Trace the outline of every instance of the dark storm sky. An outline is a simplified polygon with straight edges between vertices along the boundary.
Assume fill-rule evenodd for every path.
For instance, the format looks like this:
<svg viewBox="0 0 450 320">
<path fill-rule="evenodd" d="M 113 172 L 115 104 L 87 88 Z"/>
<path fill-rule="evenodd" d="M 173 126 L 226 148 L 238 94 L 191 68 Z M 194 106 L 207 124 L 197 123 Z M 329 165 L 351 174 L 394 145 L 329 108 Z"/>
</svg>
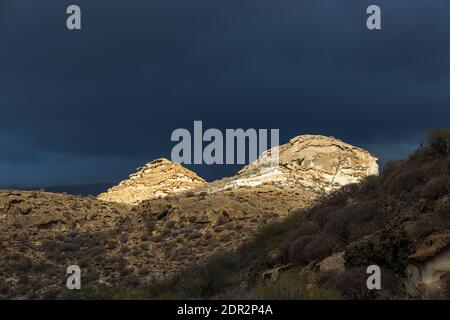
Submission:
<svg viewBox="0 0 450 320">
<path fill-rule="evenodd" d="M 0 0 L 0 187 L 90 183 L 103 181 L 112 182 L 124 177 L 138 166 L 157 157 L 170 157 L 171 148 L 170 133 L 177 128 L 192 128 L 194 120 L 203 120 L 205 128 L 280 128 L 282 144 L 295 135 L 309 133 L 332 135 L 350 143 L 367 148 L 384 160 L 404 157 L 422 141 L 425 133 L 433 127 L 450 127 L 450 2 L 446 0 L 409 0 L 381 1 L 343 0 L 91 0 Z M 82 7 L 83 28 L 82 32 L 69 32 L 65 27 L 66 6 L 76 3 Z M 365 29 L 366 9 L 369 4 L 379 4 L 383 11 L 383 30 L 375 32 Z M 236 168 L 223 166 L 209 167 L 193 166 L 194 170 L 209 179 L 231 174 Z"/>
</svg>

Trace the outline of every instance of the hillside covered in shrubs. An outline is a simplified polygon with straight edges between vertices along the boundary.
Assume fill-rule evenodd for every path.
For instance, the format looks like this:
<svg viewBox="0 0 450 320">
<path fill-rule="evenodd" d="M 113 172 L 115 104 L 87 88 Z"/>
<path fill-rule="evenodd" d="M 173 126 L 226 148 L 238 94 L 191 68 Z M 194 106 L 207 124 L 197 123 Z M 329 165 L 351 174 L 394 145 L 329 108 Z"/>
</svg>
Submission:
<svg viewBox="0 0 450 320">
<path fill-rule="evenodd" d="M 199 298 L 336 299 L 363 299 L 450 298 L 450 272 L 448 264 L 450 237 L 450 131 L 437 130 L 429 135 L 427 142 L 406 159 L 386 164 L 380 175 L 367 178 L 363 183 L 350 185 L 327 197 L 318 205 L 295 213 L 283 221 L 265 225 L 254 238 L 236 251 L 225 253 L 212 259 L 208 263 L 192 267 L 183 271 L 166 281 L 155 281 L 145 287 L 129 291 L 118 288 L 111 288 L 90 293 L 105 298 L 135 298 L 152 299 L 175 298 Z M 380 266 L 382 273 L 382 290 L 368 291 L 366 284 L 368 266 L 374 264 Z"/>
<path fill-rule="evenodd" d="M 266 248 L 265 244 L 260 250 L 249 243 L 261 227 L 279 228 L 272 223 L 282 221 L 301 208 L 310 207 L 327 194 L 351 183 L 359 182 L 369 175 L 378 174 L 377 158 L 365 150 L 348 144 L 336 138 L 316 135 L 302 135 L 277 148 L 279 152 L 279 166 L 273 171 L 270 149 L 256 161 L 241 169 L 236 175 L 207 183 L 187 169 L 166 159 L 157 159 L 137 169 L 130 177 L 97 198 L 33 190 L 0 190 L 0 299 L 56 299 L 68 296 L 91 297 L 111 297 L 110 291 L 137 295 L 146 286 L 160 288 L 147 290 L 142 296 L 207 296 L 238 283 L 245 297 L 252 285 L 245 276 L 246 265 L 259 257 Z M 82 290 L 72 293 L 66 284 L 68 266 L 79 266 Z M 235 271 L 242 268 L 242 279 L 234 277 Z M 188 275 L 178 284 L 179 271 Z M 223 258 L 206 263 L 218 254 L 223 254 Z M 201 266 L 215 265 L 211 273 Z M 216 277 L 216 270 L 223 270 L 224 276 Z M 209 274 L 216 278 L 209 284 Z M 244 251 L 245 259 L 236 254 Z M 269 242 L 274 240 L 269 232 Z"/>
</svg>

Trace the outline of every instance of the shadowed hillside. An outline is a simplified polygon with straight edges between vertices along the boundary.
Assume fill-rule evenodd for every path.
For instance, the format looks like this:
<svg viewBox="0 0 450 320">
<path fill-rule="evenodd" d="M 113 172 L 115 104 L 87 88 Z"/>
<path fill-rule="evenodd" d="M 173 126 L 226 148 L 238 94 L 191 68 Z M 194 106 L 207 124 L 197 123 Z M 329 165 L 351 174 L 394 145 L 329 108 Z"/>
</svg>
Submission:
<svg viewBox="0 0 450 320">
<path fill-rule="evenodd" d="M 85 198 L 35 192 L 5 191 L 1 195 L 3 227 L 1 247 L 3 253 L 2 276 L 8 285 L 0 287 L 0 297 L 11 298 L 32 297 L 36 298 L 129 299 L 199 298 L 266 299 L 361 299 L 450 298 L 450 132 L 438 130 L 430 134 L 426 143 L 405 160 L 388 163 L 379 176 L 368 176 L 359 183 L 345 185 L 331 193 L 315 193 L 305 187 L 305 183 L 294 185 L 296 172 L 306 171 L 304 167 L 274 175 L 268 183 L 252 185 L 260 176 L 240 175 L 180 194 L 144 201 L 136 206 Z M 65 267 L 73 263 L 82 266 L 83 290 L 67 291 L 63 284 Z M 367 275 L 366 270 L 369 265 L 377 265 L 381 268 L 382 289 L 369 291 L 366 285 Z M 296 151 L 297 158 L 307 159 L 310 155 L 325 162 L 326 149 L 321 148 L 305 154 Z M 314 177 L 323 175 L 324 162 L 314 161 L 301 161 L 301 165 L 315 166 Z M 340 160 L 337 168 L 347 170 Z M 291 179 L 279 179 L 284 175 Z"/>
<path fill-rule="evenodd" d="M 450 132 L 443 130 L 437 130 L 429 135 L 426 145 L 421 147 L 405 160 L 388 163 L 380 175 L 369 177 L 362 183 L 347 186 L 327 197 L 318 205 L 310 209 L 296 212 L 281 222 L 270 224 L 262 228 L 256 236 L 236 251 L 223 254 L 202 265 L 186 269 L 169 280 L 158 282 L 141 290 L 111 293 L 110 297 L 147 298 L 218 298 L 321 299 L 337 299 L 450 298 Z M 382 290 L 369 291 L 366 286 L 366 267 L 373 264 L 380 266 L 382 273 Z"/>
<path fill-rule="evenodd" d="M 285 219 L 291 212 L 313 205 L 326 194 L 378 172 L 377 158 L 366 151 L 331 137 L 306 135 L 296 137 L 280 148 L 279 166 L 272 166 L 267 154 L 243 169 L 235 176 L 208 183 L 183 167 L 164 159 L 154 161 L 140 168 L 126 180 L 96 198 L 76 196 L 38 191 L 0 190 L 0 298 L 13 299 L 51 299 L 63 297 L 70 293 L 88 297 L 103 297 L 102 288 L 136 290 L 171 278 L 182 270 L 207 261 L 216 254 L 236 250 L 252 238 L 260 227 Z M 68 291 L 66 268 L 76 264 L 81 270 L 82 290 L 76 293 Z"/>
</svg>

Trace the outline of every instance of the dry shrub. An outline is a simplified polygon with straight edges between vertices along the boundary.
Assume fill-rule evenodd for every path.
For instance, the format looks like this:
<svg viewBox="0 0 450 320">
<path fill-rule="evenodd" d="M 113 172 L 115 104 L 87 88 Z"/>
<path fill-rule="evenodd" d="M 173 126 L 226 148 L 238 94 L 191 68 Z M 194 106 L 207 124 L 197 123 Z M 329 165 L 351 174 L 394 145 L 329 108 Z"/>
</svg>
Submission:
<svg viewBox="0 0 450 320">
<path fill-rule="evenodd" d="M 434 178 L 427 182 L 425 186 L 422 190 L 422 195 L 425 199 L 432 200 L 436 200 L 449 193 L 450 183 L 450 176 L 447 175 L 443 176 Z"/>
<path fill-rule="evenodd" d="M 311 240 L 312 236 L 305 236 L 297 238 L 294 242 L 293 242 L 289 248 L 288 255 L 289 261 L 300 265 L 304 265 L 308 263 L 308 261 L 305 256 L 304 254 L 304 250 Z"/>
<path fill-rule="evenodd" d="M 388 190 L 390 194 L 398 194 L 410 192 L 416 188 L 416 187 L 424 184 L 428 177 L 426 172 L 421 168 L 413 168 L 403 172 L 399 174 L 390 182 L 389 186 L 389 190 Z"/>
<path fill-rule="evenodd" d="M 320 227 L 317 223 L 313 221 L 308 221 L 310 222 L 306 222 L 302 227 L 301 225 L 295 233 L 295 238 L 302 236 L 314 235 L 320 232 L 321 228 Z"/>
<path fill-rule="evenodd" d="M 336 300 L 341 299 L 341 295 L 338 291 L 331 289 L 322 289 L 310 284 L 306 275 L 298 269 L 293 269 L 282 274 L 277 281 L 273 282 L 269 281 L 257 284 L 254 292 L 257 299 L 272 300 Z"/>
<path fill-rule="evenodd" d="M 344 298 L 354 300 L 369 299 L 373 298 L 373 291 L 369 291 L 367 287 L 366 281 L 368 276 L 366 272 L 366 268 L 362 267 L 353 268 L 347 269 L 342 274 L 338 275 L 336 279 L 334 284 L 339 291 L 342 292 Z"/>
<path fill-rule="evenodd" d="M 450 148 L 450 131 L 446 129 L 437 129 L 428 134 L 427 143 L 436 154 L 445 156 L 449 154 Z"/>
<path fill-rule="evenodd" d="M 305 265 L 313 261 L 320 260 L 326 257 L 332 253 L 336 245 L 336 239 L 330 236 L 322 234 L 316 234 L 318 235 L 303 236 L 299 237 L 293 242 L 289 249 L 288 256 L 290 262 L 300 265 Z"/>
</svg>

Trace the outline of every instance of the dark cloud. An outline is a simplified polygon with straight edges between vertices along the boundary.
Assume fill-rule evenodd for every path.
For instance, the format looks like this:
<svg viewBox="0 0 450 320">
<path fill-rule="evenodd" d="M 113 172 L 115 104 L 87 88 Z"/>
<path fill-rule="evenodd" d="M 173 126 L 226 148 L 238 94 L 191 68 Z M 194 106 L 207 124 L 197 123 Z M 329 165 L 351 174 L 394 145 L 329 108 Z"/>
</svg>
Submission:
<svg viewBox="0 0 450 320">
<path fill-rule="evenodd" d="M 0 0 L 0 111 L 2 115 L 0 131 L 0 174 L 4 185 L 20 185 L 76 183 L 117 180 L 140 163 L 161 156 L 170 157 L 170 132 L 179 127 L 191 128 L 194 120 L 203 120 L 206 127 L 229 128 L 280 128 L 283 143 L 296 134 L 313 133 L 332 135 L 375 152 L 384 160 L 405 156 L 420 143 L 424 134 L 433 127 L 450 127 L 450 41 L 450 3 L 445 0 L 425 1 L 417 0 L 375 1 L 383 9 L 383 31 L 372 32 L 365 29 L 366 9 L 370 1 L 292 0 L 207 0 L 101 1 L 77 0 L 83 11 L 83 29 L 80 33 L 65 30 L 65 10 L 70 1 Z M 236 167 L 214 168 L 196 167 L 192 168 L 209 178 L 232 173 Z"/>
</svg>

